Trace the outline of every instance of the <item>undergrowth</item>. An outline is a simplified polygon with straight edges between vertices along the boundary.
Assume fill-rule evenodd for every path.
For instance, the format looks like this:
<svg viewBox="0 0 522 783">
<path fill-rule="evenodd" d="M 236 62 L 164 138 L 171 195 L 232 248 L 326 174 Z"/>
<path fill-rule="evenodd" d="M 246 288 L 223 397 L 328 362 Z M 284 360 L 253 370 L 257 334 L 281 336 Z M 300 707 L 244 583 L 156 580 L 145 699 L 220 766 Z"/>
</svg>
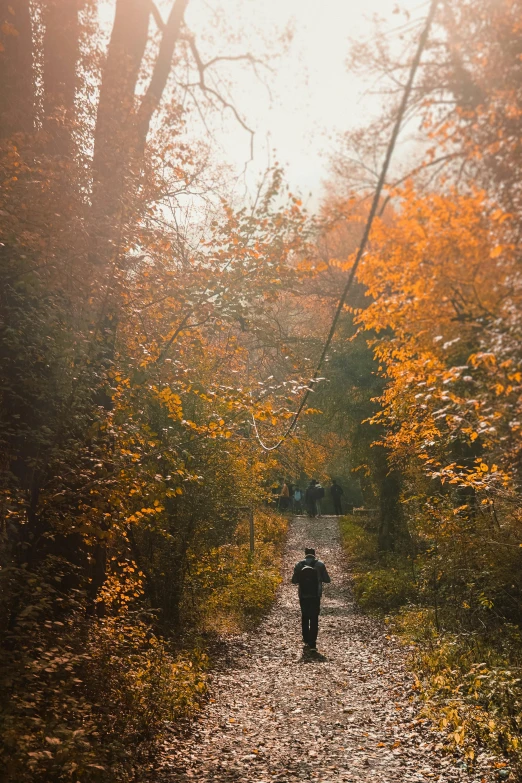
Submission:
<svg viewBox="0 0 522 783">
<path fill-rule="evenodd" d="M 355 596 L 359 606 L 365 611 L 382 614 L 396 610 L 408 602 L 415 600 L 417 594 L 411 559 L 394 553 L 379 554 L 377 544 L 377 535 L 360 524 L 354 518 L 346 516 L 341 519 L 341 531 L 344 547 L 352 564 L 353 586 Z"/>
<path fill-rule="evenodd" d="M 244 520 L 238 525 L 234 542 L 217 547 L 201 555 L 193 554 L 188 580 L 187 600 L 191 599 L 192 611 L 198 618 L 201 630 L 221 633 L 234 633 L 255 626 L 271 606 L 281 579 L 281 562 L 288 522 L 284 516 L 267 509 L 261 509 L 256 512 L 255 527 L 255 552 L 250 554 L 248 523 Z"/>
<path fill-rule="evenodd" d="M 459 748 L 469 763 L 473 764 L 479 747 L 485 747 L 498 755 L 499 779 L 513 779 L 522 772 L 522 634 L 518 625 L 497 619 L 487 624 L 482 621 L 480 630 L 471 627 L 468 619 L 460 620 L 453 601 L 441 602 L 441 591 L 433 588 L 433 581 L 426 577 L 426 559 L 398 553 L 378 553 L 377 532 L 348 515 L 340 523 L 343 545 L 350 563 L 355 597 L 361 610 L 384 617 L 390 628 L 412 651 L 410 661 L 415 674 L 415 687 L 423 703 L 423 714 L 447 732 L 448 748 Z"/>
<path fill-rule="evenodd" d="M 256 515 L 255 556 L 249 554 L 248 531 L 242 522 L 236 530 L 233 544 L 215 548 L 207 558 L 193 559 L 191 574 L 187 578 L 179 628 L 172 628 L 170 636 L 160 633 L 153 608 L 147 606 L 142 587 L 143 576 L 129 560 L 125 579 L 119 572 L 117 591 L 110 579 L 99 597 L 105 609 L 100 617 L 90 610 L 87 594 L 78 580 L 78 589 L 64 591 L 63 585 L 79 578 L 70 563 L 49 557 L 37 574 L 29 574 L 22 568 L 2 569 L 0 589 L 13 600 L 9 606 L 0 600 L 0 612 L 9 630 L 0 654 L 0 730 L 3 740 L 0 752 L 0 775 L 3 780 L 19 783 L 123 783 L 144 778 L 156 768 L 159 749 L 169 726 L 194 715 L 205 700 L 207 688 L 206 673 L 209 663 L 203 631 L 234 631 L 255 625 L 271 605 L 280 579 L 281 556 L 288 522 L 280 515 L 262 509 Z M 12 613 L 17 604 L 26 606 L 18 615 Z M 189 598 L 196 593 L 196 604 Z"/>
</svg>

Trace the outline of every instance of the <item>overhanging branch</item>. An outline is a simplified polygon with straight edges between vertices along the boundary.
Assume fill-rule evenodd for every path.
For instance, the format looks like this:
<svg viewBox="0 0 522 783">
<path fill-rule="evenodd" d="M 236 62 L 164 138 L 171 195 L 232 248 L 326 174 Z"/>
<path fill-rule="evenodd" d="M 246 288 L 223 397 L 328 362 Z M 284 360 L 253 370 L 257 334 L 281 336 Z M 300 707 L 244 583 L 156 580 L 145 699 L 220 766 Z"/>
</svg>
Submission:
<svg viewBox="0 0 522 783">
<path fill-rule="evenodd" d="M 155 3 L 152 0 L 151 5 L 151 12 L 154 19 L 159 30 L 163 32 L 165 29 L 165 23 L 164 23 L 159 10 Z"/>
<path fill-rule="evenodd" d="M 193 56 L 195 61 L 199 76 L 199 82 L 190 86 L 197 86 L 205 93 L 212 96 L 221 104 L 224 109 L 229 109 L 233 114 L 236 120 L 239 124 L 250 136 L 250 160 L 253 160 L 254 146 L 254 132 L 246 123 L 242 118 L 234 105 L 228 101 L 216 90 L 208 85 L 205 80 L 205 71 L 212 65 L 220 61 L 226 60 L 230 61 L 247 60 L 253 63 L 260 63 L 251 55 L 223 56 L 215 57 L 207 63 L 203 62 L 194 40 L 193 36 L 187 38 Z"/>
</svg>

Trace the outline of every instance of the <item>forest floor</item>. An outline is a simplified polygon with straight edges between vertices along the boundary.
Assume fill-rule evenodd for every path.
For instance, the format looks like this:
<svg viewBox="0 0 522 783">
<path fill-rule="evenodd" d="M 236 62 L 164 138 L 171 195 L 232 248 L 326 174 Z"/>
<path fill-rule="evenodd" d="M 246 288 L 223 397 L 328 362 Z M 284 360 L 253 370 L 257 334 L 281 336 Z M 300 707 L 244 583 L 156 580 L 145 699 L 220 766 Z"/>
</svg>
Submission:
<svg viewBox="0 0 522 783">
<path fill-rule="evenodd" d="M 467 771 L 464 761 L 443 751 L 444 736 L 418 718 L 419 704 L 412 689 L 414 679 L 405 666 L 406 651 L 387 634 L 385 624 L 356 612 L 351 595 L 347 568 L 340 542 L 337 521 L 333 516 L 313 520 L 296 516 L 291 525 L 284 563 L 284 580 L 272 611 L 256 631 L 233 637 L 223 644 L 222 654 L 211 676 L 211 698 L 185 737 L 176 736 L 166 748 L 161 783 L 180 783 L 191 780 L 203 783 L 316 781 L 322 783 L 360 782 L 377 783 L 410 783 L 423 781 L 487 783 L 495 779 L 488 771 L 489 758 L 483 753 L 473 771 Z M 317 554 L 326 564 L 333 583 L 325 587 L 321 614 L 317 657 L 304 653 L 300 633 L 300 617 L 296 589 L 289 581 L 295 563 L 303 558 L 303 546 L 315 546 Z"/>
</svg>

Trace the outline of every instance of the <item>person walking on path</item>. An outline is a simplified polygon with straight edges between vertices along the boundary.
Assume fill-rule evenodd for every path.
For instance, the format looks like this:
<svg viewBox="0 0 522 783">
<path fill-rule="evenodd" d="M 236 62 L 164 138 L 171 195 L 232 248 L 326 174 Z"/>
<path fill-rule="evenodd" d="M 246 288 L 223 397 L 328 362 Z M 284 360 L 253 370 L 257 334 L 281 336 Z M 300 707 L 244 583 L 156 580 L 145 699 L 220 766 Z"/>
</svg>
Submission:
<svg viewBox="0 0 522 783">
<path fill-rule="evenodd" d="M 311 479 L 305 493 L 305 502 L 308 514 L 310 517 L 314 518 L 317 516 L 316 495 L 315 484 L 316 486 L 316 479 Z"/>
<path fill-rule="evenodd" d="M 293 499 L 293 512 L 296 514 L 302 514 L 303 509 L 302 508 L 303 493 L 300 487 L 296 486 L 294 490 Z"/>
<path fill-rule="evenodd" d="M 315 496 L 317 512 L 317 516 L 320 517 L 322 516 L 322 510 L 321 503 L 325 496 L 325 491 L 323 487 L 320 482 L 316 482 L 315 487 Z"/>
<path fill-rule="evenodd" d="M 301 611 L 303 644 L 311 650 L 315 652 L 318 632 L 318 624 L 323 583 L 330 583 L 331 579 L 323 562 L 316 557 L 314 548 L 305 548 L 305 558 L 296 564 L 293 572 L 292 583 L 298 585 L 298 592 Z"/>
<path fill-rule="evenodd" d="M 283 481 L 279 499 L 279 507 L 280 511 L 287 511 L 289 507 L 290 503 L 290 491 L 286 481 Z"/>
<path fill-rule="evenodd" d="M 330 495 L 331 495 L 334 507 L 334 513 L 338 516 L 342 515 L 342 507 L 341 498 L 344 493 L 342 487 L 333 478 L 332 482 L 332 486 L 330 488 Z"/>
</svg>

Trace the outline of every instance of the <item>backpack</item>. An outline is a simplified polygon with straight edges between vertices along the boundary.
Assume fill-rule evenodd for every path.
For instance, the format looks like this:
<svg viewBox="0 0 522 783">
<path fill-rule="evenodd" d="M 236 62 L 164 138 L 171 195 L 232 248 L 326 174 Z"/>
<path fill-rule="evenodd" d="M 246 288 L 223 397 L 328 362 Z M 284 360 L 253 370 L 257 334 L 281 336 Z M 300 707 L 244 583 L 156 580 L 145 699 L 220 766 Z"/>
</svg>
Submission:
<svg viewBox="0 0 522 783">
<path fill-rule="evenodd" d="M 312 565 L 305 564 L 299 572 L 299 578 L 300 598 L 319 598 L 319 575 L 317 569 Z"/>
</svg>

